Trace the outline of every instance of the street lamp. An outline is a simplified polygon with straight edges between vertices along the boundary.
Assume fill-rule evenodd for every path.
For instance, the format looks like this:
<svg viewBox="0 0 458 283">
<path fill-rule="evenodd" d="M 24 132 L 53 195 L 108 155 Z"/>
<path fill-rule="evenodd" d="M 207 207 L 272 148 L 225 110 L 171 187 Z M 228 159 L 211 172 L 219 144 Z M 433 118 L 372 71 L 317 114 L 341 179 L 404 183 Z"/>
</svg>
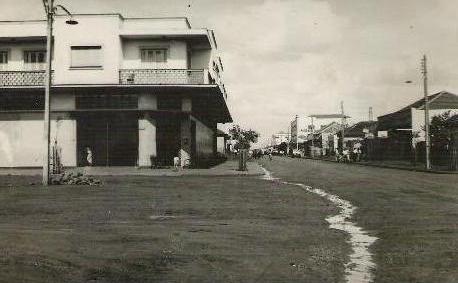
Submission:
<svg viewBox="0 0 458 283">
<path fill-rule="evenodd" d="M 73 15 L 62 5 L 58 5 L 54 6 L 54 0 L 42 0 L 44 8 L 47 18 L 47 36 L 46 59 L 45 84 L 45 98 L 44 121 L 44 140 L 45 148 L 43 160 L 43 185 L 49 185 L 50 177 L 49 167 L 50 163 L 50 93 L 52 82 L 51 74 L 52 66 L 51 58 L 52 50 L 53 24 L 55 15 L 56 15 L 59 8 L 65 12 L 70 18 L 65 22 L 70 25 L 75 25 L 79 23 L 73 19 Z"/>
<path fill-rule="evenodd" d="M 430 108 L 428 100 L 428 89 L 427 66 L 427 60 L 426 55 L 424 55 L 421 61 L 421 69 L 423 77 L 424 105 L 425 103 L 424 109 L 425 131 L 425 137 L 426 159 L 426 165 L 425 163 L 426 170 L 430 170 L 431 168 L 430 153 L 431 146 L 430 139 L 430 129 L 429 108 Z M 412 83 L 411 79 L 404 82 L 408 84 Z"/>
</svg>

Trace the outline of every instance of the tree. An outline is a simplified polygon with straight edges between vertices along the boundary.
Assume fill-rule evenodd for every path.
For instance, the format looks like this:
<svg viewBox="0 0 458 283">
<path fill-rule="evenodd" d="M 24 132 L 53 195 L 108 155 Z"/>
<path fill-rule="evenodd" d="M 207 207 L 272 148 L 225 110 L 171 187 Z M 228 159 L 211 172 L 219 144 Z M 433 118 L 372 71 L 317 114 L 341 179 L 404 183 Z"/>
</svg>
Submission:
<svg viewBox="0 0 458 283">
<path fill-rule="evenodd" d="M 235 125 L 229 130 L 229 134 L 230 134 L 232 139 L 237 141 L 237 142 L 234 147 L 238 150 L 243 149 L 250 149 L 252 143 L 256 143 L 258 141 L 259 135 L 260 134 L 255 131 L 250 129 L 246 130 L 242 129 L 239 125 Z"/>
<path fill-rule="evenodd" d="M 447 121 L 450 117 L 450 111 L 448 111 L 441 114 L 434 116 L 431 121 L 430 128 L 430 132 L 431 142 L 432 146 L 439 148 L 437 149 L 442 149 L 445 147 L 447 147 L 450 141 L 450 134 L 447 128 Z"/>
<path fill-rule="evenodd" d="M 448 157 L 448 153 L 450 145 L 451 137 L 449 129 L 447 127 L 447 121 L 450 117 L 450 110 L 441 114 L 434 116 L 431 121 L 430 126 L 431 151 L 431 155 L 433 163 L 442 164 L 446 164 Z"/>
</svg>

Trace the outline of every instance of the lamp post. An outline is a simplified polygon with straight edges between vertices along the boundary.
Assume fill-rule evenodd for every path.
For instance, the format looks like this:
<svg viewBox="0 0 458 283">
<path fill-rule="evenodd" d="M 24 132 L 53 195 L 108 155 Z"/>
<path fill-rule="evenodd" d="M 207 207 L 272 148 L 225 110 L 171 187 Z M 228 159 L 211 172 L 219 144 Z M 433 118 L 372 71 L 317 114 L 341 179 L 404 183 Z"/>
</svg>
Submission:
<svg viewBox="0 0 458 283">
<path fill-rule="evenodd" d="M 52 69 L 52 53 L 53 26 L 54 18 L 59 8 L 63 10 L 66 14 L 71 17 L 65 22 L 70 25 L 75 25 L 79 23 L 73 19 L 73 15 L 62 5 L 58 5 L 54 6 L 54 0 L 42 0 L 47 19 L 47 36 L 46 59 L 45 84 L 45 98 L 44 121 L 44 147 L 45 145 L 43 160 L 43 172 L 42 176 L 43 180 L 43 185 L 48 186 L 50 179 L 50 169 L 49 171 L 50 163 L 50 94 L 52 83 L 51 71 Z"/>
</svg>

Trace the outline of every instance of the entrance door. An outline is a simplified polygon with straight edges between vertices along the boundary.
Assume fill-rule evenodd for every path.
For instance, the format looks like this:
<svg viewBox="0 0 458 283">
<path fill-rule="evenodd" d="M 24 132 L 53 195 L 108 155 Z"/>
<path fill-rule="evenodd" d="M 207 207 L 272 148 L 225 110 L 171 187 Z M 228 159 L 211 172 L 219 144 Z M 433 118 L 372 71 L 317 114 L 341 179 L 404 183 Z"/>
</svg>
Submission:
<svg viewBox="0 0 458 283">
<path fill-rule="evenodd" d="M 194 166 L 196 165 L 197 158 L 196 157 L 197 152 L 196 137 L 196 123 L 195 121 L 191 121 L 191 165 Z"/>
<path fill-rule="evenodd" d="M 173 165 L 173 158 L 179 156 L 179 152 L 181 144 L 181 123 L 179 119 L 171 118 L 161 118 L 157 120 L 157 161 L 159 165 L 164 166 L 168 166 Z"/>
<path fill-rule="evenodd" d="M 78 166 L 87 166 L 87 147 L 92 151 L 94 166 L 134 166 L 137 164 L 138 150 L 138 120 L 136 115 L 125 113 L 90 113 L 80 117 L 77 122 Z"/>
</svg>

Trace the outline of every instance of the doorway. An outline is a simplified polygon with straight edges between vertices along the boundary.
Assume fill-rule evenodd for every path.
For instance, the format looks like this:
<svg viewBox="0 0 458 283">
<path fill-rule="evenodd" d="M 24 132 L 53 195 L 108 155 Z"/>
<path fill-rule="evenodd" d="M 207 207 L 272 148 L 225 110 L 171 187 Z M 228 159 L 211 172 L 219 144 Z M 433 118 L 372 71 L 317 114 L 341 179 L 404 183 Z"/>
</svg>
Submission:
<svg viewBox="0 0 458 283">
<path fill-rule="evenodd" d="M 179 155 L 181 144 L 181 123 L 179 119 L 169 117 L 157 118 L 157 161 L 160 166 L 169 166 L 173 165 L 173 159 Z"/>
<path fill-rule="evenodd" d="M 138 157 L 138 119 L 136 114 L 119 112 L 115 113 L 99 113 L 94 112 L 85 114 L 77 119 L 77 137 L 78 159 L 78 166 L 88 166 L 87 155 L 87 147 L 92 151 L 93 159 L 93 166 L 136 166 Z"/>
</svg>

